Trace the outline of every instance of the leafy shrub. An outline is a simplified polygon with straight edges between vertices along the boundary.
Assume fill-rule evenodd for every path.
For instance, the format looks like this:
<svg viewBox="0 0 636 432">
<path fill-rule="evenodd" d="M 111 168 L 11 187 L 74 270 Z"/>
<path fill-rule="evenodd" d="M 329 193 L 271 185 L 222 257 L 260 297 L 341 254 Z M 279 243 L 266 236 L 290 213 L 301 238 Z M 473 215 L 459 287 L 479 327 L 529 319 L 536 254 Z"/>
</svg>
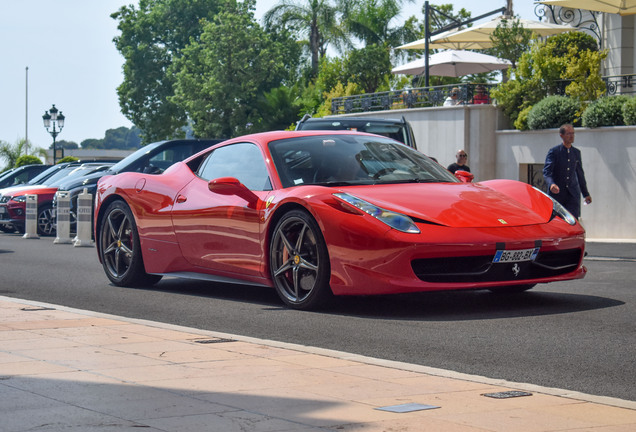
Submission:
<svg viewBox="0 0 636 432">
<path fill-rule="evenodd" d="M 611 96 L 603 97 L 590 104 L 583 113 L 582 118 L 584 127 L 588 127 L 592 128 L 604 126 L 613 126 L 624 125 L 623 114 L 622 108 L 629 98 L 623 95 Z"/>
<path fill-rule="evenodd" d="M 580 106 L 578 101 L 569 97 L 553 95 L 545 98 L 534 105 L 528 114 L 527 122 L 529 129 L 540 129 L 557 128 L 566 123 L 570 123 L 575 124 L 578 120 L 576 114 Z"/>
<path fill-rule="evenodd" d="M 18 157 L 17 161 L 16 159 L 15 167 L 18 167 L 26 165 L 35 164 L 42 164 L 42 161 L 38 157 L 31 155 L 25 155 Z"/>
<path fill-rule="evenodd" d="M 524 108 L 519 114 L 516 120 L 514 121 L 514 125 L 515 129 L 520 130 L 527 130 L 529 129 L 528 122 L 528 115 L 532 108 L 532 106 L 531 106 Z"/>
<path fill-rule="evenodd" d="M 632 97 L 627 100 L 623 105 L 622 110 L 623 120 L 625 125 L 636 125 L 636 97 Z"/>
<path fill-rule="evenodd" d="M 71 156 L 66 156 L 61 159 L 57 160 L 57 164 L 68 162 L 75 162 L 79 161 L 79 159 L 75 157 Z"/>
</svg>

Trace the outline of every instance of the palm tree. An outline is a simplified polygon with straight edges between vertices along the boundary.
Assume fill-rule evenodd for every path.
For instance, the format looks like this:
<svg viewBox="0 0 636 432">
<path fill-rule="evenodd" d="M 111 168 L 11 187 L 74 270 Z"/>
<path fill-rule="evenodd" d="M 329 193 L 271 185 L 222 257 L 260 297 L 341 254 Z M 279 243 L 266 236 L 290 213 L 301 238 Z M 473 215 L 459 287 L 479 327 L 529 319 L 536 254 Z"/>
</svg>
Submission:
<svg viewBox="0 0 636 432">
<path fill-rule="evenodd" d="M 307 0 L 303 3 L 299 3 L 295 0 L 284 0 L 265 13 L 263 19 L 266 28 L 272 28 L 282 25 L 286 26 L 295 31 L 301 36 L 306 38 L 304 42 L 308 45 L 311 56 L 311 68 L 313 76 L 318 75 L 319 60 L 326 55 L 327 47 L 330 43 L 337 47 L 346 39 L 345 34 L 338 25 L 336 8 L 330 4 L 328 0 Z"/>
<path fill-rule="evenodd" d="M 398 18 L 401 13 L 404 0 L 339 0 L 338 7 L 342 13 L 346 27 L 350 33 L 366 45 L 370 45 L 374 44 L 387 47 L 393 47 L 409 41 L 414 35 L 408 32 L 405 26 L 391 27 L 391 23 Z M 413 2 L 413 0 L 405 0 L 409 2 Z"/>
<path fill-rule="evenodd" d="M 11 168 L 15 167 L 16 162 L 21 155 L 27 154 L 25 151 L 27 143 L 26 139 L 20 139 L 14 144 L 9 144 L 8 142 L 0 141 L 0 159 L 3 159 L 7 161 L 7 165 L 6 168 Z M 31 146 L 31 150 L 30 154 L 39 157 L 47 157 L 46 150 L 40 148 L 35 148 Z"/>
<path fill-rule="evenodd" d="M 0 142 L 0 158 L 4 159 L 8 162 L 7 167 L 10 168 L 14 167 L 17 160 L 22 154 L 26 144 L 26 139 L 21 139 L 12 145 L 7 142 Z"/>
</svg>

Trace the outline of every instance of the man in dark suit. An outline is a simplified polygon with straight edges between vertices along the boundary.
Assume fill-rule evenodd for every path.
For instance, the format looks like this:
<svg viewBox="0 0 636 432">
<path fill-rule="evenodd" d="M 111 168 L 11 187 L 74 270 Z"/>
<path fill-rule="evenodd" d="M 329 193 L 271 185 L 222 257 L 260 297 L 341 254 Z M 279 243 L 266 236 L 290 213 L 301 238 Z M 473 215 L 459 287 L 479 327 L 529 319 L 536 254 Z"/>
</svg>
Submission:
<svg viewBox="0 0 636 432">
<path fill-rule="evenodd" d="M 570 124 L 565 124 L 558 130 L 563 143 L 550 149 L 546 157 L 543 173 L 546 182 L 549 188 L 549 194 L 566 208 L 576 218 L 580 217 L 581 194 L 583 195 L 586 204 L 592 203 L 592 199 L 588 191 L 584 172 L 582 167 L 581 152 L 571 145 L 574 141 L 574 127 Z"/>
</svg>

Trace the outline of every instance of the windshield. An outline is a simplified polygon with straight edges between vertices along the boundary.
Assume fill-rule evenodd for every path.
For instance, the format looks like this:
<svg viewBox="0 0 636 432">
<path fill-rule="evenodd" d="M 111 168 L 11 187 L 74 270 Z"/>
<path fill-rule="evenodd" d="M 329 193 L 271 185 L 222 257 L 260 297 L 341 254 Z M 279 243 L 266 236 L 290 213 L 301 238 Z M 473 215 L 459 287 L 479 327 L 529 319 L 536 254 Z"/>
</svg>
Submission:
<svg viewBox="0 0 636 432">
<path fill-rule="evenodd" d="M 149 144 L 142 147 L 133 153 L 129 155 L 109 168 L 109 173 L 117 173 L 125 171 L 129 171 L 129 165 L 138 161 L 144 155 L 150 152 L 163 143 L 163 141 Z"/>
<path fill-rule="evenodd" d="M 63 169 L 63 166 L 59 165 L 53 165 L 45 170 L 25 184 L 32 185 L 39 184 L 50 177 L 54 174 L 58 172 L 62 169 Z"/>
<path fill-rule="evenodd" d="M 269 145 L 270 152 L 284 188 L 298 185 L 317 184 L 330 186 L 397 183 L 440 182 L 459 182 L 456 178 L 442 166 L 417 151 L 393 140 L 375 136 L 349 135 L 319 135 L 273 141 Z"/>
<path fill-rule="evenodd" d="M 58 174 L 53 176 L 46 181 L 47 186 L 59 186 L 63 182 L 90 174 L 91 173 L 104 171 L 111 167 L 112 164 L 92 164 L 90 165 L 85 165 L 74 167 L 69 167 L 66 169 L 61 170 Z"/>
</svg>

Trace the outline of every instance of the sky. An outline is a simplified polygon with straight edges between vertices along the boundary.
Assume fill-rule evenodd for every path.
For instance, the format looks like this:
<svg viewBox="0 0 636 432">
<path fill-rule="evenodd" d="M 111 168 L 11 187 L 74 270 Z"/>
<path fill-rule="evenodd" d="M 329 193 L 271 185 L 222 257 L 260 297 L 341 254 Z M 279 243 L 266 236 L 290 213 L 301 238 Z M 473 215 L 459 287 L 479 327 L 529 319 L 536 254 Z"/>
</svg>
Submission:
<svg viewBox="0 0 636 432">
<path fill-rule="evenodd" d="M 133 125 L 121 113 L 115 88 L 123 81 L 122 67 L 123 59 L 111 41 L 118 33 L 116 21 L 109 16 L 123 5 L 137 4 L 137 0 L 59 0 L 55 2 L 39 0 L 0 0 L 0 42 L 3 48 L 0 64 L 0 140 L 12 144 L 27 136 L 32 146 L 47 148 L 52 144 L 52 137 L 43 126 L 42 115 L 54 104 L 66 117 L 64 127 L 56 139 L 78 142 L 91 138 L 103 138 L 106 130 Z M 507 5 L 505 0 L 472 0 L 452 1 L 436 0 L 429 4 L 453 3 L 455 11 L 465 7 L 475 17 Z M 527 19 L 535 19 L 533 0 L 514 0 L 513 7 L 515 14 Z M 425 0 L 405 1 L 403 19 L 420 14 Z M 258 19 L 281 0 L 256 0 L 256 15 Z"/>
</svg>

